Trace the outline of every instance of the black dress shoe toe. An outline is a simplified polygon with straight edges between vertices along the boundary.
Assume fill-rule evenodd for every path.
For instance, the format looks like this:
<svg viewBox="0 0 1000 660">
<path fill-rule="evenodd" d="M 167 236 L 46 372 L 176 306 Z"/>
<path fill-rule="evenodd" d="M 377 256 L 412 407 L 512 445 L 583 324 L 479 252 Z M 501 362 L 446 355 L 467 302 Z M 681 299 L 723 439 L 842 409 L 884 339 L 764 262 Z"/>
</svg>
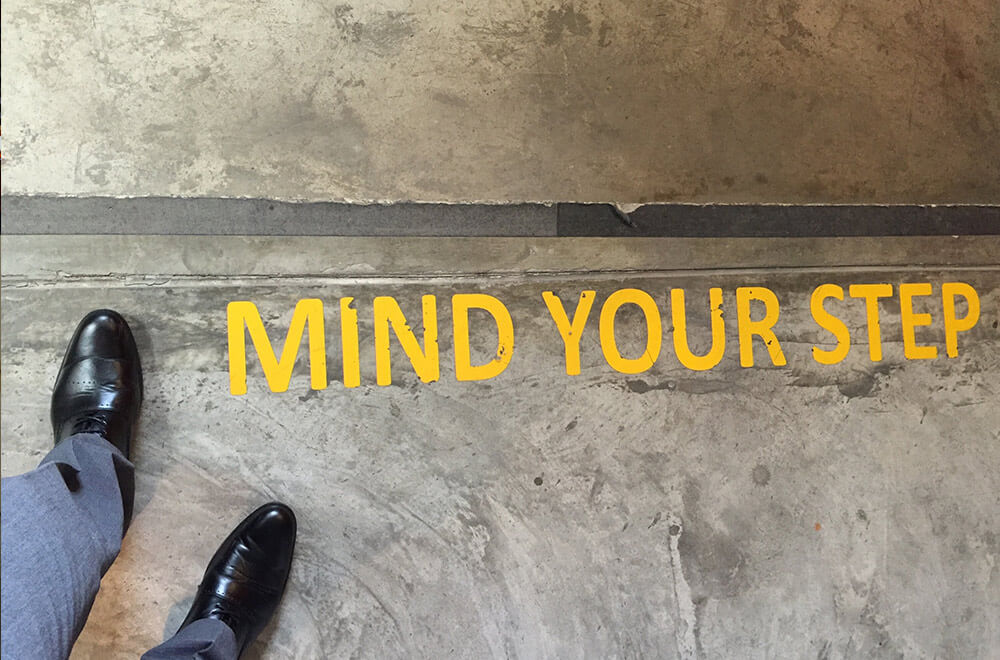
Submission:
<svg viewBox="0 0 1000 660">
<path fill-rule="evenodd" d="M 296 521 L 293 511 L 285 504 L 273 502 L 261 507 L 249 515 L 225 540 L 210 561 L 191 608 L 180 628 L 200 619 L 213 618 L 220 620 L 233 630 L 241 654 L 261 632 L 275 612 L 281 599 L 290 571 L 296 536 Z"/>
<path fill-rule="evenodd" d="M 100 434 L 128 456 L 142 397 L 142 376 L 138 352 L 131 330 L 123 317 L 115 311 L 103 309 L 91 312 L 80 322 L 70 342 L 58 375 L 52 397 L 51 416 L 56 443 L 76 433 L 91 432 Z"/>
</svg>

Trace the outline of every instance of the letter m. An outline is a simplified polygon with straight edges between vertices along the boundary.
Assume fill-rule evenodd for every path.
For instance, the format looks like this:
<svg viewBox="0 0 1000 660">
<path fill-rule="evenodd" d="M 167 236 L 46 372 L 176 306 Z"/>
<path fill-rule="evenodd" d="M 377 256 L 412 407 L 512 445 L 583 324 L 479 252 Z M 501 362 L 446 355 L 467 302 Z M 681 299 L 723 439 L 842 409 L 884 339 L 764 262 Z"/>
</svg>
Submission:
<svg viewBox="0 0 1000 660">
<path fill-rule="evenodd" d="M 247 391 L 246 328 L 249 332 L 271 392 L 287 391 L 305 327 L 309 326 L 309 359 L 312 389 L 319 390 L 327 387 L 323 302 L 318 299 L 301 299 L 296 305 L 279 361 L 276 357 L 256 305 L 248 301 L 231 301 L 227 308 L 230 385 L 232 395 L 244 395 Z"/>
</svg>

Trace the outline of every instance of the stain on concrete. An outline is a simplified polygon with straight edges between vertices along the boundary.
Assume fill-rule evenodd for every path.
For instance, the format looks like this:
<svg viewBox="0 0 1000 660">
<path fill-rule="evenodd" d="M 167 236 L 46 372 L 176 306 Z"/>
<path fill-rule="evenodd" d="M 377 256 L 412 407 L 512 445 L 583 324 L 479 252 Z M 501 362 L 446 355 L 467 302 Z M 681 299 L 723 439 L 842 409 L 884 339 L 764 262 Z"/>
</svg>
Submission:
<svg viewBox="0 0 1000 660">
<path fill-rule="evenodd" d="M 945 62 L 951 74 L 960 81 L 970 80 L 974 78 L 975 72 L 971 67 L 956 35 L 951 34 L 949 39 L 944 43 L 943 55 Z"/>
<path fill-rule="evenodd" d="M 431 97 L 436 101 L 444 105 L 461 108 L 465 108 L 469 106 L 469 104 L 465 99 L 458 95 L 442 91 L 431 91 Z"/>
<path fill-rule="evenodd" d="M 544 13 L 544 22 L 543 27 L 545 44 L 552 45 L 560 43 L 567 35 L 581 37 L 589 36 L 592 31 L 590 18 L 571 4 L 565 4 L 557 8 L 551 9 Z"/>
<path fill-rule="evenodd" d="M 677 391 L 689 394 L 707 394 L 725 391 L 732 388 L 732 384 L 718 379 L 686 379 L 668 380 L 657 383 L 649 383 L 643 380 L 636 379 L 626 381 L 625 386 L 629 391 L 639 394 L 645 394 L 649 392 L 663 390 L 671 392 Z"/>
<path fill-rule="evenodd" d="M 793 0 L 789 0 L 778 5 L 778 12 L 785 29 L 785 33 L 780 35 L 778 39 L 782 46 L 788 50 L 797 52 L 802 55 L 809 55 L 810 52 L 804 41 L 812 36 L 811 32 L 795 17 L 800 7 L 799 3 Z"/>
<path fill-rule="evenodd" d="M 651 384 L 639 379 L 626 381 L 625 386 L 632 392 L 639 394 L 645 394 L 652 391 L 663 390 L 672 391 L 676 390 L 676 382 L 672 380 L 666 381 L 659 383 Z"/>
<path fill-rule="evenodd" d="M 738 541 L 719 531 L 710 531 L 703 536 L 692 532 L 689 525 L 686 533 L 681 537 L 680 550 L 685 572 L 692 587 L 692 593 L 698 596 L 723 599 L 735 596 L 747 586 L 746 566 L 747 558 L 741 549 Z"/>
<path fill-rule="evenodd" d="M 771 473 L 768 467 L 759 463 L 751 470 L 751 476 L 753 483 L 759 486 L 764 486 L 768 485 L 771 479 Z"/>
<path fill-rule="evenodd" d="M 732 387 L 732 383 L 724 380 L 716 379 L 677 379 L 677 391 L 689 394 L 708 394 L 730 390 Z"/>
<path fill-rule="evenodd" d="M 874 375 L 866 373 L 861 375 L 853 380 L 837 383 L 837 387 L 841 394 L 849 399 L 869 397 L 873 396 L 877 388 L 877 381 Z"/>
<path fill-rule="evenodd" d="M 612 44 L 611 35 L 613 32 L 613 28 L 609 22 L 603 19 L 598 31 L 598 45 L 602 48 L 606 48 Z"/>
<path fill-rule="evenodd" d="M 481 54 L 488 60 L 506 67 L 513 64 L 523 56 L 525 50 L 531 47 L 529 32 L 532 28 L 530 22 L 525 20 L 495 20 L 482 24 L 470 24 L 462 23 L 461 28 L 463 38 L 469 38 L 476 46 Z"/>
<path fill-rule="evenodd" d="M 651 529 L 661 521 L 662 517 L 662 512 L 657 512 L 647 527 L 647 529 Z"/>
<path fill-rule="evenodd" d="M 874 365 L 862 371 L 849 372 L 845 374 L 795 374 L 789 385 L 793 387 L 836 387 L 841 394 L 849 399 L 875 397 L 880 390 L 881 385 L 888 375 L 903 367 L 899 364 L 883 363 Z"/>
<path fill-rule="evenodd" d="M 389 11 L 378 14 L 363 25 L 360 31 L 359 42 L 365 44 L 380 54 L 387 54 L 399 50 L 405 42 L 413 37 L 418 26 L 416 17 L 412 13 L 397 11 Z"/>
<path fill-rule="evenodd" d="M 358 45 L 369 51 L 379 55 L 387 55 L 396 51 L 409 39 L 413 37 L 418 25 L 416 16 L 411 13 L 399 11 L 355 12 L 355 8 L 350 3 L 333 6 L 332 17 L 342 40 Z"/>
<path fill-rule="evenodd" d="M 703 505 L 702 488 L 690 480 L 685 486 L 682 494 L 685 516 L 684 532 L 679 538 L 679 550 L 685 576 L 690 585 L 693 598 L 727 599 L 738 595 L 748 585 L 747 558 L 738 539 L 731 536 L 727 531 L 716 526 L 703 515 L 703 506 L 715 506 L 707 502 Z"/>
</svg>

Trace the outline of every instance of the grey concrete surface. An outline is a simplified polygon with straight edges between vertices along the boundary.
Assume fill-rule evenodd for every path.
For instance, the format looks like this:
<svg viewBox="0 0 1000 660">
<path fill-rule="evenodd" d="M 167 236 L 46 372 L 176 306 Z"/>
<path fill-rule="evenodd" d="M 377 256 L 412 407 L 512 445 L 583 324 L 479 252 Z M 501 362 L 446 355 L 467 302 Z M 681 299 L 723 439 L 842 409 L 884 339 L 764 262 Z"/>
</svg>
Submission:
<svg viewBox="0 0 1000 660">
<path fill-rule="evenodd" d="M 594 0 L 518 3 L 389 1 L 360 3 L 126 2 L 120 0 L 7 0 L 2 4 L 3 192 L 58 195 L 263 197 L 289 200 L 698 202 L 975 203 L 1000 201 L 1000 11 L 995 0 L 889 1 L 810 0 L 623 3 Z"/>
<path fill-rule="evenodd" d="M 79 316 L 95 306 L 112 306 L 126 314 L 136 329 L 145 364 L 147 393 L 137 450 L 137 515 L 121 556 L 107 577 L 74 658 L 131 658 L 169 633 L 185 612 L 204 564 L 229 527 L 265 498 L 286 499 L 300 514 L 300 545 L 284 607 L 254 654 L 259 657 L 666 658 L 992 658 L 1000 644 L 1000 509 L 998 381 L 1000 370 L 1000 238 L 922 239 L 670 240 L 394 239 L 6 236 L 2 237 L 2 469 L 4 476 L 31 468 L 49 447 L 48 394 L 66 341 Z M 882 301 L 885 359 L 872 365 L 865 346 L 863 305 L 839 306 L 856 344 L 843 364 L 822 367 L 810 358 L 811 346 L 830 338 L 809 320 L 808 294 L 819 283 L 952 281 L 970 282 L 982 298 L 982 318 L 961 340 L 958 358 L 903 359 L 898 298 Z M 313 392 L 301 357 L 288 393 L 271 393 L 252 366 L 247 396 L 228 394 L 225 311 L 228 301 L 246 299 L 258 304 L 273 340 L 286 329 L 294 301 L 314 295 L 326 302 L 330 387 Z M 581 375 L 565 375 L 562 344 L 540 296 L 552 289 L 571 307 L 581 289 L 596 289 L 598 307 L 610 292 L 629 285 L 651 293 L 664 316 L 664 349 L 651 371 L 634 375 L 614 373 L 601 355 L 594 316 L 583 331 Z M 508 370 L 489 382 L 459 383 L 454 379 L 449 296 L 479 290 L 503 299 L 515 320 L 515 350 Z M 421 384 L 394 343 L 392 387 L 374 385 L 371 306 L 374 295 L 396 296 L 413 326 L 424 293 L 439 300 L 441 379 Z M 783 305 L 777 333 L 788 366 L 739 367 L 732 307 L 735 286 L 771 286 Z M 673 354 L 665 297 L 673 286 L 688 290 L 693 349 L 707 349 L 708 313 L 699 302 L 711 286 L 723 287 L 727 342 L 722 364 L 708 373 L 684 370 Z M 348 390 L 341 385 L 337 298 L 353 295 L 361 321 L 362 386 Z M 641 319 L 622 309 L 617 337 L 624 352 L 641 352 Z M 935 320 L 916 337 L 943 350 L 938 298 L 916 305 Z M 496 336 L 478 324 L 472 345 L 483 347 Z M 759 341 L 754 356 L 766 366 L 767 354 Z"/>
</svg>

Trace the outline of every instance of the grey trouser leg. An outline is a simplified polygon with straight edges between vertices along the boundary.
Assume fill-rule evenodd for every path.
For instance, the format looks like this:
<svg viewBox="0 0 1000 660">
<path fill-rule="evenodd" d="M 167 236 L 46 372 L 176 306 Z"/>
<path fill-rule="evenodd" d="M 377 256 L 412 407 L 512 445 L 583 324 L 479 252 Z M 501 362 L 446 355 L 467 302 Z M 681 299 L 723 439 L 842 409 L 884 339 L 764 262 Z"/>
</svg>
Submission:
<svg viewBox="0 0 1000 660">
<path fill-rule="evenodd" d="M 160 645 L 144 654 L 141 660 L 235 660 L 238 656 L 235 635 L 227 625 L 216 619 L 200 619 L 190 624 Z"/>
<path fill-rule="evenodd" d="M 2 613 L 2 658 L 65 659 L 84 625 L 103 576 L 117 556 L 132 509 L 134 467 L 112 444 L 95 434 L 77 434 L 59 443 L 33 471 L 0 481 L 2 508 L 0 531 L 0 609 Z"/>
</svg>

